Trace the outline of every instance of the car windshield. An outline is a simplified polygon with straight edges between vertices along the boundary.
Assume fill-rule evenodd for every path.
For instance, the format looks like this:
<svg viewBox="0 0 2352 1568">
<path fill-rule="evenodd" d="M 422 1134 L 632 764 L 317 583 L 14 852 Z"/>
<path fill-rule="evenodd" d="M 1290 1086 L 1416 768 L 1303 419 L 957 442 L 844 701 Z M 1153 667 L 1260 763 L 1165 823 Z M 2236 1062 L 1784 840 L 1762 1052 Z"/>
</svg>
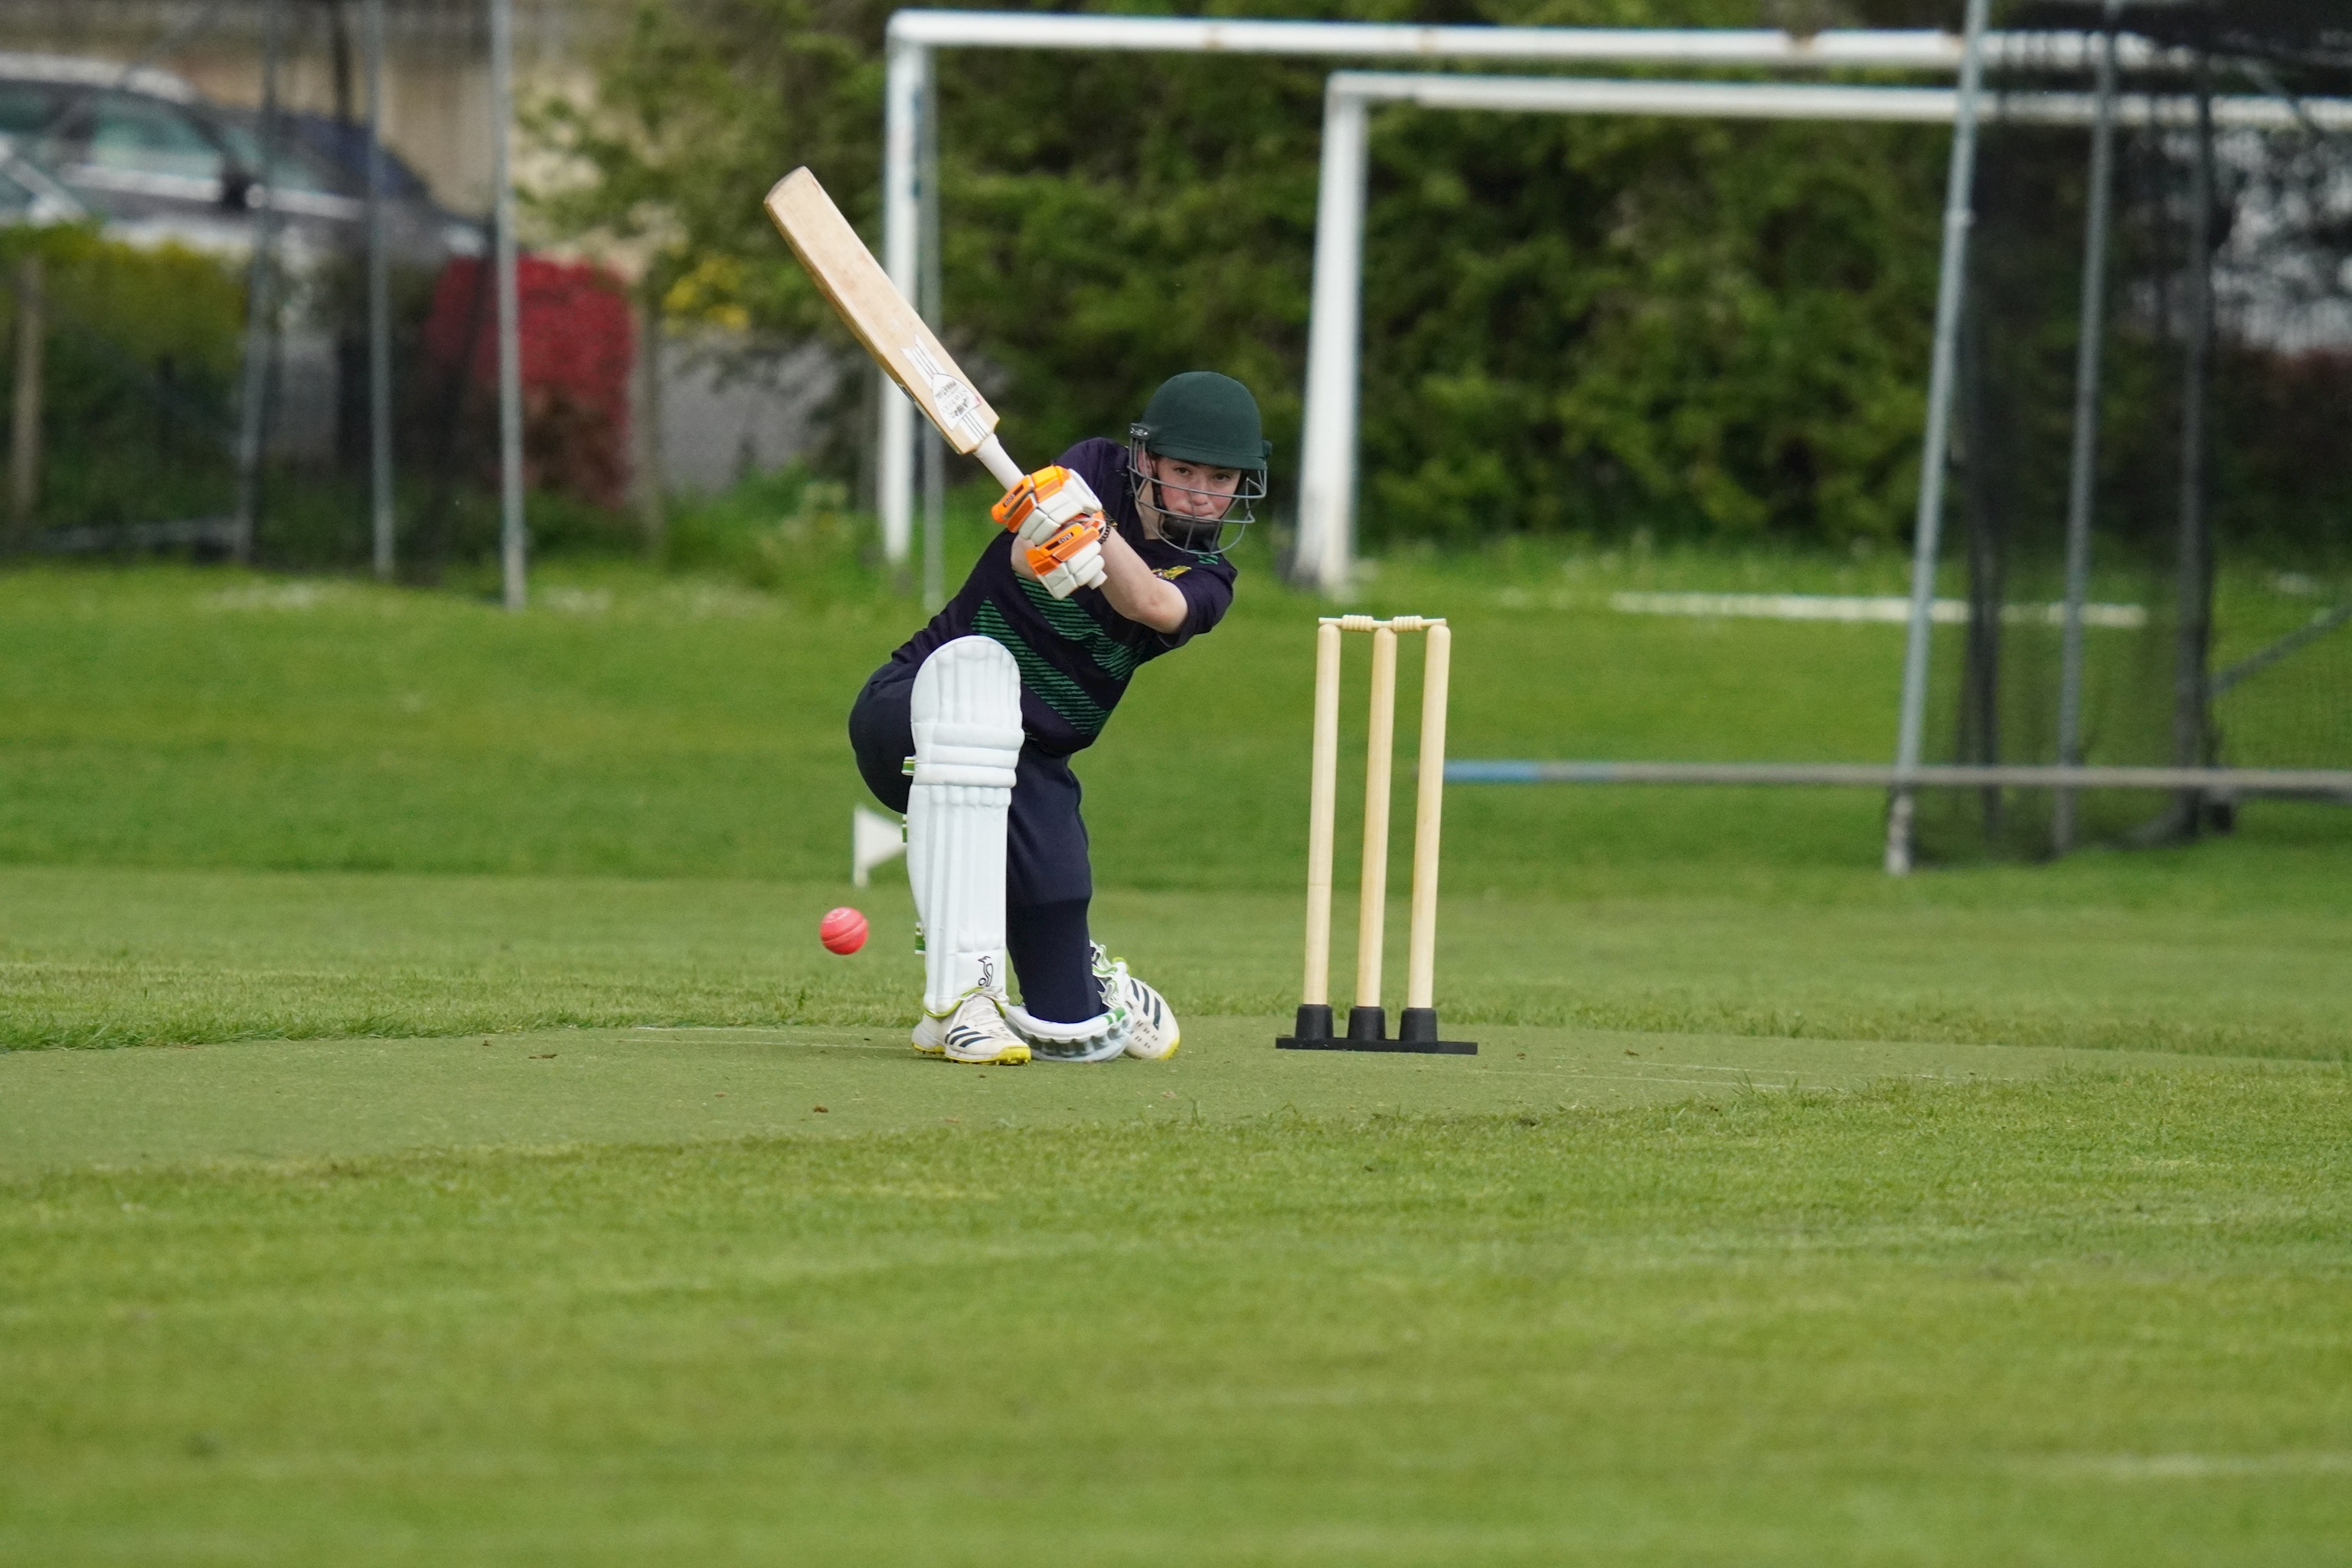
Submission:
<svg viewBox="0 0 2352 1568">
<path fill-rule="evenodd" d="M 47 87 L 24 82 L 0 82 L 0 132 L 17 139 L 36 137 L 48 127 L 58 109 L 55 93 Z"/>
<path fill-rule="evenodd" d="M 189 119 L 168 105 L 134 98 L 110 97 L 92 109 L 84 162 L 96 167 L 134 173 L 218 180 L 224 172 L 226 158 L 220 147 Z"/>
</svg>

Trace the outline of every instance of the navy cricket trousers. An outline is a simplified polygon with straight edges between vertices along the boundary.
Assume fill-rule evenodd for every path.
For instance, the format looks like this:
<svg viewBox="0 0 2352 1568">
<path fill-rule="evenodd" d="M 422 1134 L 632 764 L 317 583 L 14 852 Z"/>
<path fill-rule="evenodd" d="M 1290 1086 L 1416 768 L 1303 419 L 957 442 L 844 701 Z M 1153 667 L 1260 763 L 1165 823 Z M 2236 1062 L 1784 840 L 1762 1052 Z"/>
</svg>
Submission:
<svg viewBox="0 0 2352 1568">
<path fill-rule="evenodd" d="M 1081 787 L 1066 759 L 1024 741 L 1018 760 L 1008 819 L 1006 942 L 1026 1010 L 1042 1020 L 1078 1023 L 1104 1011 L 1093 976 L 1087 915 L 1092 889 L 1087 834 L 1080 813 Z M 877 799 L 895 812 L 906 812 L 912 782 L 903 768 L 912 751 L 911 694 L 918 666 L 892 661 L 875 671 L 851 710 L 848 730 L 859 773 Z"/>
</svg>

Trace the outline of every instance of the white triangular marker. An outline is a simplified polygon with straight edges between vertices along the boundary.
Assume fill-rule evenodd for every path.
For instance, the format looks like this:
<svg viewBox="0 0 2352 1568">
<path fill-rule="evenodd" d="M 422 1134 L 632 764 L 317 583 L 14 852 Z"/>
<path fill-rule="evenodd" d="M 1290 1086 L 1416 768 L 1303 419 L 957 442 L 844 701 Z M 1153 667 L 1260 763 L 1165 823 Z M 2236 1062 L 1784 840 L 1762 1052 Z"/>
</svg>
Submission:
<svg viewBox="0 0 2352 1568">
<path fill-rule="evenodd" d="M 898 818 L 871 811 L 862 806 L 853 806 L 853 886 L 863 889 L 869 886 L 872 868 L 903 855 L 905 848 L 904 825 Z"/>
</svg>

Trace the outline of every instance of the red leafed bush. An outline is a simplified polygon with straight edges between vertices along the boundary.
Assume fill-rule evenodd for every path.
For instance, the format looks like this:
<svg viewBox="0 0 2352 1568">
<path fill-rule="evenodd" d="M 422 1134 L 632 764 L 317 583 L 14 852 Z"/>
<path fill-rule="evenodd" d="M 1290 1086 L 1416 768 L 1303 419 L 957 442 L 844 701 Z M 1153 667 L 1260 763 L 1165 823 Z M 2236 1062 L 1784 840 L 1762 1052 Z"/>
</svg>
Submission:
<svg viewBox="0 0 2352 1568">
<path fill-rule="evenodd" d="M 518 258 L 519 325 L 526 483 L 604 506 L 621 505 L 628 479 L 629 379 L 635 353 L 633 317 L 620 281 L 593 265 L 563 263 L 527 255 Z M 483 260 L 458 258 L 448 262 L 437 281 L 424 333 L 425 353 L 453 381 L 462 366 L 469 407 L 465 460 L 496 474 L 497 344 L 493 275 Z"/>
</svg>

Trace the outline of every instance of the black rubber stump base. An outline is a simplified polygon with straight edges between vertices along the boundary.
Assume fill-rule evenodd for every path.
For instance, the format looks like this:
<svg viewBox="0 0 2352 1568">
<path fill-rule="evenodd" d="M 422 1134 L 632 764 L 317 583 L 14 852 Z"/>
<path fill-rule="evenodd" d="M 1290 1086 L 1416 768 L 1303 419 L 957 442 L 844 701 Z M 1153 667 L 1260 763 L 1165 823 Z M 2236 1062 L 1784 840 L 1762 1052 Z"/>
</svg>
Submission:
<svg viewBox="0 0 2352 1568">
<path fill-rule="evenodd" d="M 1277 1037 L 1276 1044 L 1279 1049 L 1369 1051 L 1460 1055 L 1476 1055 L 1475 1042 L 1440 1039 L 1434 1008 L 1406 1008 L 1401 1016 L 1398 1035 L 1392 1038 L 1387 1037 L 1384 1009 L 1378 1007 L 1352 1007 L 1345 1035 L 1333 1035 L 1333 1012 L 1328 1005 L 1309 1005 L 1299 1007 L 1294 1035 Z"/>
</svg>

